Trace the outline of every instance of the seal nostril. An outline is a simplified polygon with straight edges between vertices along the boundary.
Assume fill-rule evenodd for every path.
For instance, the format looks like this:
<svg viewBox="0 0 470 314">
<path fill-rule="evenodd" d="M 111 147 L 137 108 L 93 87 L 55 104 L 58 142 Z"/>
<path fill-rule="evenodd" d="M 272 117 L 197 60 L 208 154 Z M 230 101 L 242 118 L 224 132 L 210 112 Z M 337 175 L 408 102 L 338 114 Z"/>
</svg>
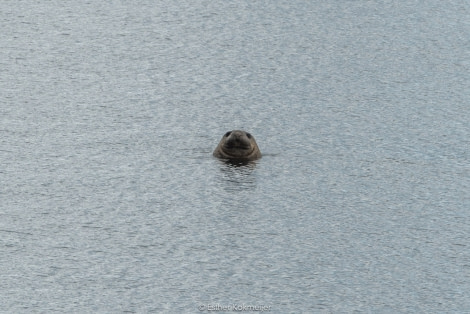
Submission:
<svg viewBox="0 0 470 314">
<path fill-rule="evenodd" d="M 224 136 L 227 137 L 233 132 L 230 131 L 228 132 L 226 132 Z"/>
</svg>

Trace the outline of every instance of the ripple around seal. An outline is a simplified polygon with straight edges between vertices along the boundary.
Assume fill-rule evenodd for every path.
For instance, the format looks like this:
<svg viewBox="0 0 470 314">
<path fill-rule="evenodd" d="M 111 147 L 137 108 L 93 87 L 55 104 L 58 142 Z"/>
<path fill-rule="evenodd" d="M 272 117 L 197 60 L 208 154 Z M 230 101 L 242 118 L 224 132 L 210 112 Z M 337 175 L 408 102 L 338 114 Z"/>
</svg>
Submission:
<svg viewBox="0 0 470 314">
<path fill-rule="evenodd" d="M 198 304 L 266 304 L 276 313 L 319 312 L 467 312 L 469 308 L 469 251 L 469 129 L 468 2 L 431 0 L 423 2 L 390 1 L 256 2 L 161 1 L 157 7 L 153 2 L 41 2 L 8 0 L 0 2 L 0 43 L 2 48 L 0 90 L 0 239 L 0 304 L 5 312 L 195 312 Z M 211 155 L 222 134 L 234 128 L 252 131 L 264 158 L 244 165 L 227 164 Z"/>
</svg>

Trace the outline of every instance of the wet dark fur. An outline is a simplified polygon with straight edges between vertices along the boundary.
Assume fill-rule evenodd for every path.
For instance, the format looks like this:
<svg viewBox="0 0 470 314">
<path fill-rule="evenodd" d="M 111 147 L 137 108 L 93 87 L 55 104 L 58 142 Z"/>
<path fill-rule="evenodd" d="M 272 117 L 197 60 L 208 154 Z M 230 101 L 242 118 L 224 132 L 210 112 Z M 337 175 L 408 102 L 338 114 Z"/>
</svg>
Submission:
<svg viewBox="0 0 470 314">
<path fill-rule="evenodd" d="M 261 158 L 261 153 L 253 136 L 249 133 L 244 131 L 238 130 L 234 130 L 228 132 L 224 135 L 216 148 L 213 153 L 215 157 L 227 159 L 246 160 L 255 160 Z"/>
</svg>

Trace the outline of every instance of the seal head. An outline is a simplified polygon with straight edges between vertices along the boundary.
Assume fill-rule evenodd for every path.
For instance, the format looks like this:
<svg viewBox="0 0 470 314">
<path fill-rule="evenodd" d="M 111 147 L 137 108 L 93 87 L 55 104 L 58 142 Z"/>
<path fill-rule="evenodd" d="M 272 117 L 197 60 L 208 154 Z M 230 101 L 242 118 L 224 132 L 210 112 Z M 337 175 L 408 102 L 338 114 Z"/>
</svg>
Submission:
<svg viewBox="0 0 470 314">
<path fill-rule="evenodd" d="M 238 130 L 234 130 L 228 132 L 224 135 L 216 148 L 213 153 L 214 156 L 218 158 L 238 160 L 243 160 L 247 161 L 254 160 L 261 158 L 261 153 L 253 136 L 249 133 L 244 131 Z"/>
</svg>

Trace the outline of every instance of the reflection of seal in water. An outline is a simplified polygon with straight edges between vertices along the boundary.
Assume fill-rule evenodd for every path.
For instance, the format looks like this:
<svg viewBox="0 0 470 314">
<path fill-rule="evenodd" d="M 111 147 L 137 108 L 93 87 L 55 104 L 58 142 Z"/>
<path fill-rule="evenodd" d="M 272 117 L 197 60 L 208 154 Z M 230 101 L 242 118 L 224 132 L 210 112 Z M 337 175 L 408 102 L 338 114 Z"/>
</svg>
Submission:
<svg viewBox="0 0 470 314">
<path fill-rule="evenodd" d="M 216 149 L 214 150 L 213 155 L 219 158 L 241 160 L 253 160 L 261 158 L 261 153 L 254 138 L 251 134 L 244 131 L 238 130 L 228 132 L 223 136 Z"/>
</svg>

